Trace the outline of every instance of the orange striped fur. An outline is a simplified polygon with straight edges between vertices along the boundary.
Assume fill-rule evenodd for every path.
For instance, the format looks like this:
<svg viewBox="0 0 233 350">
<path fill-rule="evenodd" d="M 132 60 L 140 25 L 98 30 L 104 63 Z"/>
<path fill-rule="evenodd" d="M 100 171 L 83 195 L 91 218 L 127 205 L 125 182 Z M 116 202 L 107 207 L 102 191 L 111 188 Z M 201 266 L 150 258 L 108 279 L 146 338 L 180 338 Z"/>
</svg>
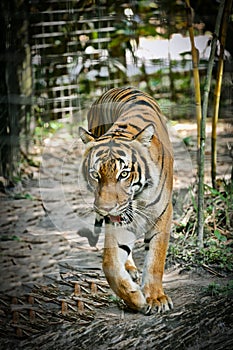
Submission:
<svg viewBox="0 0 233 350">
<path fill-rule="evenodd" d="M 172 147 L 168 135 L 165 121 L 157 103 L 151 96 L 134 88 L 114 88 L 103 94 L 92 106 L 88 114 L 88 132 L 80 126 L 80 137 L 87 146 L 83 159 L 82 171 L 88 187 L 94 194 L 94 208 L 97 214 L 94 231 L 99 232 L 99 228 L 104 222 L 105 232 L 105 244 L 103 258 L 103 268 L 107 279 L 114 292 L 125 301 L 130 308 L 150 314 L 153 310 L 162 311 L 172 308 L 172 300 L 163 292 L 162 281 L 166 254 L 171 226 L 172 211 L 173 156 Z M 132 252 L 134 240 L 144 234 L 146 254 L 145 263 L 141 281 L 132 257 Z"/>
</svg>

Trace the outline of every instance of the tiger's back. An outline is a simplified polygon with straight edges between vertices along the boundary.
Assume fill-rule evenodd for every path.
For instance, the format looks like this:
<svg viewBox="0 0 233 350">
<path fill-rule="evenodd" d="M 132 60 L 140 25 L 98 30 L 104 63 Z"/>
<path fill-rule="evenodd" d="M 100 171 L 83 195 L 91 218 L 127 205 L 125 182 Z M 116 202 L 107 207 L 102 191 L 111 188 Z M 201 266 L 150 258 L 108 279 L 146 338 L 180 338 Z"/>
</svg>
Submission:
<svg viewBox="0 0 233 350">
<path fill-rule="evenodd" d="M 139 90 L 130 87 L 128 88 L 115 88 L 111 89 L 105 93 L 98 99 L 94 102 L 89 111 L 87 116 L 88 122 L 88 130 L 97 137 L 99 137 L 105 134 L 112 135 L 119 125 L 125 129 L 123 135 L 131 138 L 135 135 L 150 123 L 154 124 L 157 139 L 162 143 L 170 153 L 172 156 L 172 149 L 168 135 L 165 120 L 157 103 L 151 96 Z M 117 125 L 113 126 L 114 122 Z"/>
</svg>

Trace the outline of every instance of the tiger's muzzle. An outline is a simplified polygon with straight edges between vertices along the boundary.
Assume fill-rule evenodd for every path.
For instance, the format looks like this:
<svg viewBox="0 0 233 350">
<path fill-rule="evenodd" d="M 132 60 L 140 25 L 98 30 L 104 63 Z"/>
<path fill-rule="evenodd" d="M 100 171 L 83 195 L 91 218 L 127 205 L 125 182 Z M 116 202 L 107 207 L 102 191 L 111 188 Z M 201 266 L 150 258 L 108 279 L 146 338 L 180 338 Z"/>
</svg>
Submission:
<svg viewBox="0 0 233 350">
<path fill-rule="evenodd" d="M 100 216 L 104 217 L 105 221 L 105 222 L 109 222 L 121 224 L 129 224 L 132 222 L 133 218 L 132 202 L 131 204 L 131 202 L 126 204 L 128 205 L 121 209 L 122 210 L 117 210 L 114 208 L 109 209 L 107 208 L 101 209 L 94 205 L 94 209 Z"/>
</svg>

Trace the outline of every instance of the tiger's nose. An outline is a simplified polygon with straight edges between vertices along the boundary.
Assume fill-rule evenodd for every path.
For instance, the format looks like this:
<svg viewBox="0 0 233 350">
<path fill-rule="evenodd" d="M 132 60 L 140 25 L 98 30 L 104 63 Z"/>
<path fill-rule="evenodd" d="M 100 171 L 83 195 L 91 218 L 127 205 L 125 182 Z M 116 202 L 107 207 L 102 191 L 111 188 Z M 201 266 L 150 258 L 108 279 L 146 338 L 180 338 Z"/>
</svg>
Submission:
<svg viewBox="0 0 233 350">
<path fill-rule="evenodd" d="M 113 214 L 118 206 L 118 202 L 116 190 L 115 186 L 111 185 L 108 186 L 104 186 L 99 193 L 95 195 L 94 207 L 97 212 L 104 216 L 111 214 Z"/>
<path fill-rule="evenodd" d="M 113 212 L 114 208 L 107 205 L 105 206 L 101 205 L 103 206 L 100 206 L 94 205 L 94 210 L 98 213 L 103 216 L 106 216 L 110 214 L 112 210 Z"/>
</svg>

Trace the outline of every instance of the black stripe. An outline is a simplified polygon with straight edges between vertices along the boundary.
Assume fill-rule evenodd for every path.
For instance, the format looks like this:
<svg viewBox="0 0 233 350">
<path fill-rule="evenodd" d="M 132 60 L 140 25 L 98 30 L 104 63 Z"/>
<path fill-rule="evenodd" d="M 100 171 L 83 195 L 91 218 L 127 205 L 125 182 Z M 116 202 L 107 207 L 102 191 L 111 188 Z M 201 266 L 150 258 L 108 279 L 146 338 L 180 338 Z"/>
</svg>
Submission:
<svg viewBox="0 0 233 350">
<path fill-rule="evenodd" d="M 117 246 L 127 252 L 128 256 L 131 252 L 131 249 L 126 245 L 117 244 L 119 245 Z"/>
<path fill-rule="evenodd" d="M 136 199 L 139 194 L 138 192 L 141 192 L 141 189 L 143 185 L 142 184 L 139 180 L 138 182 L 134 183 L 133 183 L 132 187 L 137 186 L 141 187 L 134 193 L 134 199 Z"/>
<path fill-rule="evenodd" d="M 111 222 L 109 217 L 107 216 L 104 217 L 105 223 L 106 224 L 110 224 L 110 222 Z"/>
<path fill-rule="evenodd" d="M 170 202 L 168 201 L 165 207 L 161 213 L 160 214 L 158 218 L 156 218 L 156 221 L 159 221 L 160 220 L 162 216 L 165 212 Z"/>
<path fill-rule="evenodd" d="M 103 222 L 103 218 L 102 217 L 99 221 L 96 217 L 95 221 L 95 225 L 94 223 L 95 227 L 102 227 Z"/>
<path fill-rule="evenodd" d="M 142 185 L 141 180 L 142 175 L 141 177 L 142 173 L 141 168 L 138 163 L 137 166 L 138 164 L 137 169 L 138 177 L 139 177 L 138 181 L 133 183 L 132 186 L 139 186 L 141 190 Z M 133 162 L 132 171 L 132 173 L 135 169 L 135 166 Z"/>
<path fill-rule="evenodd" d="M 153 109 L 154 109 L 152 104 L 147 101 L 143 100 L 145 99 L 141 99 L 139 100 L 138 100 L 133 104 L 138 105 L 147 106 Z"/>
<path fill-rule="evenodd" d="M 101 150 L 96 153 L 96 157 L 98 157 L 102 156 L 103 152 L 103 150 Z"/>
<path fill-rule="evenodd" d="M 152 123 L 154 124 L 152 120 L 151 119 L 150 117 L 149 119 L 144 117 L 140 114 L 138 114 L 133 116 L 135 119 L 137 118 L 141 120 L 147 124 L 151 124 Z M 124 116 L 126 117 L 120 118 L 120 121 L 126 122 L 129 118 L 129 115 Z M 141 127 L 140 130 L 142 130 Z M 135 122 L 136 124 L 136 119 Z"/>
<path fill-rule="evenodd" d="M 139 131 L 139 132 L 143 129 L 134 124 L 130 123 L 127 124 L 132 127 L 138 131 Z"/>
<path fill-rule="evenodd" d="M 150 172 L 147 160 L 143 157 L 141 155 L 141 160 L 143 161 L 145 168 L 145 178 L 146 180 L 150 180 L 151 178 Z"/>
<path fill-rule="evenodd" d="M 154 237 L 156 236 L 157 232 L 155 233 L 149 238 L 145 238 L 144 241 L 145 244 L 149 244 Z"/>
<path fill-rule="evenodd" d="M 119 129 L 114 129 L 108 132 L 105 132 L 107 133 L 103 136 L 107 136 L 113 138 L 115 137 L 120 138 L 128 139 L 130 138 L 131 140 L 134 135 L 132 132 Z"/>
<path fill-rule="evenodd" d="M 164 168 L 163 170 L 164 166 L 164 157 L 165 159 L 164 148 L 162 144 L 162 159 L 161 170 L 160 171 L 159 180 L 161 180 L 163 172 Z"/>
<path fill-rule="evenodd" d="M 130 90 L 126 89 L 122 91 L 121 90 L 120 88 L 120 93 L 123 93 L 122 97 L 121 95 L 120 98 L 119 97 L 118 101 L 122 101 L 127 99 L 127 101 L 126 102 L 130 100 L 129 96 L 131 96 L 135 97 L 136 91 L 137 90 Z M 114 99 L 118 97 L 119 93 L 117 94 L 116 95 L 115 97 L 114 95 Z"/>
<path fill-rule="evenodd" d="M 106 143 L 101 144 L 101 148 L 102 146 L 106 146 L 110 148 L 113 147 L 121 147 L 122 145 L 122 144 L 127 148 L 129 147 L 128 143 L 132 141 L 132 139 L 128 139 L 123 137 L 117 137 L 116 139 L 112 138 L 111 139 L 107 133 L 106 136 L 104 136 L 98 139 L 100 141 L 106 141 Z M 117 143 L 118 141 L 122 141 L 122 143 Z"/>
<path fill-rule="evenodd" d="M 163 124 L 161 120 L 161 112 L 158 105 L 157 104 L 154 100 L 150 99 L 151 101 L 151 103 L 147 101 L 143 100 L 139 100 L 134 103 L 136 105 L 146 106 L 150 108 L 155 112 L 156 112 L 156 115 L 162 124 Z M 147 96 L 148 101 L 150 97 L 151 96 Z"/>
<path fill-rule="evenodd" d="M 114 101 L 121 101 L 122 97 L 121 95 L 125 93 L 125 91 L 129 90 L 128 89 L 114 88 L 110 90 L 109 91 L 110 100 L 111 99 Z M 128 94 L 127 92 L 126 96 Z M 129 93 L 131 93 L 130 91 Z M 123 96 L 124 98 L 124 95 Z"/>
<path fill-rule="evenodd" d="M 126 155 L 126 153 L 124 151 L 120 150 L 116 150 L 117 155 L 119 155 L 121 157 L 125 157 Z"/>
<path fill-rule="evenodd" d="M 146 208 L 147 208 L 158 203 L 160 200 L 164 189 L 165 181 L 166 183 L 167 174 L 166 172 L 165 177 L 163 183 L 158 196 L 157 196 L 155 200 L 147 205 L 146 204 Z"/>
</svg>

